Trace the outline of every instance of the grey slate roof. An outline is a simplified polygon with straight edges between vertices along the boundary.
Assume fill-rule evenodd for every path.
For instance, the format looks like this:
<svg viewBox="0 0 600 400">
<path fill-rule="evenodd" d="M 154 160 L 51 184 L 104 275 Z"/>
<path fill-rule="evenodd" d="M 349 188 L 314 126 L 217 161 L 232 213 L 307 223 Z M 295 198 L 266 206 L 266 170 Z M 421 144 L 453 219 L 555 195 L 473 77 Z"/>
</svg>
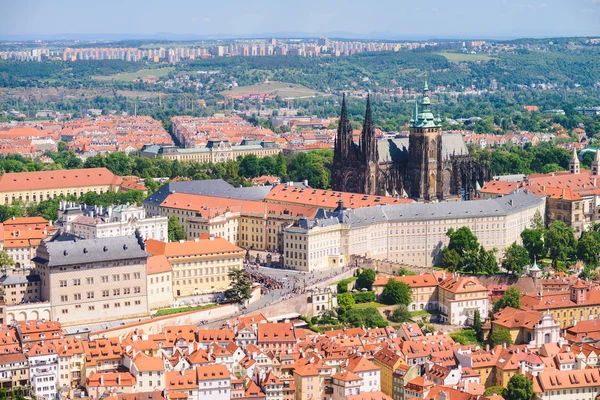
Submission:
<svg viewBox="0 0 600 400">
<path fill-rule="evenodd" d="M 533 194 L 522 190 L 507 196 L 493 199 L 456 202 L 424 203 L 416 203 L 392 205 L 382 205 L 374 207 L 360 208 L 352 210 L 345 210 L 341 216 L 343 222 L 355 226 L 364 226 L 383 221 L 396 221 L 400 222 L 413 221 L 469 218 L 473 217 L 490 217 L 507 215 L 542 204 L 546 200 Z"/>
<path fill-rule="evenodd" d="M 5 285 L 25 284 L 29 282 L 40 282 L 40 277 L 36 273 L 31 275 L 5 275 L 0 278 L 0 284 Z"/>
<path fill-rule="evenodd" d="M 184 193 L 244 200 L 263 200 L 272 188 L 271 186 L 246 187 L 238 188 L 233 186 L 221 179 L 216 179 L 212 180 L 202 180 L 190 181 L 172 182 L 165 185 L 153 194 L 144 200 L 145 204 L 160 205 L 169 194 L 174 193 Z"/>
<path fill-rule="evenodd" d="M 136 236 L 122 236 L 120 237 L 113 237 L 72 241 L 61 241 L 47 242 L 42 245 L 46 247 L 49 256 L 49 260 L 38 256 L 32 260 L 38 263 L 47 263 L 50 267 L 66 265 L 71 265 L 95 262 L 102 262 L 141 258 L 146 258 L 150 256 L 142 247 Z"/>
<path fill-rule="evenodd" d="M 407 137 L 401 137 L 403 138 L 398 138 L 379 140 L 377 144 L 378 146 L 379 162 L 404 162 L 408 160 L 409 138 Z M 459 155 L 461 154 L 466 155 L 470 154 L 461 134 L 443 133 L 442 136 L 442 144 L 443 160 L 449 160 L 453 154 Z"/>
</svg>

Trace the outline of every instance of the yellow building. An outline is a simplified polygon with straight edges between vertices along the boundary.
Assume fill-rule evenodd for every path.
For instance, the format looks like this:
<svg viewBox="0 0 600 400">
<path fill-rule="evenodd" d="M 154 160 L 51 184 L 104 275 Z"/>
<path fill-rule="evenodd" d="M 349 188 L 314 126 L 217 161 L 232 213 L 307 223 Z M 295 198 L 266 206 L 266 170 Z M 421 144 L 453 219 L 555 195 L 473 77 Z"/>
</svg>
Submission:
<svg viewBox="0 0 600 400">
<path fill-rule="evenodd" d="M 16 201 L 28 203 L 38 203 L 44 200 L 52 199 L 62 195 L 66 196 L 71 195 L 80 196 L 88 192 L 94 192 L 100 194 L 111 191 L 118 192 L 123 182 L 122 178 L 114 174 L 105 168 L 91 168 L 87 169 L 61 170 L 13 173 L 6 173 L 0 177 L 0 205 L 11 204 Z"/>
<path fill-rule="evenodd" d="M 230 284 L 228 273 L 233 269 L 241 269 L 243 266 L 244 250 L 222 238 L 203 235 L 193 240 L 167 243 L 150 239 L 146 243 L 146 250 L 153 255 L 165 255 L 170 264 L 173 271 L 172 285 L 175 296 L 188 296 L 197 294 L 218 292 L 226 290 Z"/>
<path fill-rule="evenodd" d="M 275 251 L 283 251 L 283 229 L 301 217 L 313 218 L 319 207 L 272 204 L 258 201 L 224 198 L 201 195 L 180 193 L 170 193 L 160 204 L 157 208 L 145 205 L 148 215 L 176 216 L 182 225 L 189 240 L 198 237 L 202 234 L 209 234 L 221 237 L 241 247 L 248 249 Z"/>
<path fill-rule="evenodd" d="M 321 398 L 321 380 L 318 369 L 313 364 L 307 364 L 305 365 L 294 369 L 293 373 L 295 388 L 295 400 L 302 400 L 317 399 Z"/>
<path fill-rule="evenodd" d="M 402 357 L 392 350 L 388 348 L 384 348 L 378 352 L 373 357 L 373 363 L 381 369 L 381 373 L 380 377 L 381 383 L 381 391 L 389 396 L 393 396 L 393 376 L 395 371 L 402 365 L 406 365 Z"/>
<path fill-rule="evenodd" d="M 515 309 L 511 307 L 506 307 L 494 315 L 492 322 L 492 331 L 499 329 L 507 330 L 510 334 L 512 339 L 512 343 L 517 345 L 522 344 L 528 344 L 534 339 L 535 329 L 535 325 L 539 322 L 543 315 L 541 312 L 533 311 L 527 311 Z"/>
<path fill-rule="evenodd" d="M 548 310 L 555 320 L 559 322 L 561 328 L 565 328 L 576 325 L 580 321 L 600 318 L 600 287 L 590 282 L 579 280 L 572 283 L 568 291 L 549 291 L 526 295 L 521 298 L 521 308 L 524 310 L 531 310 L 541 312 Z"/>
</svg>

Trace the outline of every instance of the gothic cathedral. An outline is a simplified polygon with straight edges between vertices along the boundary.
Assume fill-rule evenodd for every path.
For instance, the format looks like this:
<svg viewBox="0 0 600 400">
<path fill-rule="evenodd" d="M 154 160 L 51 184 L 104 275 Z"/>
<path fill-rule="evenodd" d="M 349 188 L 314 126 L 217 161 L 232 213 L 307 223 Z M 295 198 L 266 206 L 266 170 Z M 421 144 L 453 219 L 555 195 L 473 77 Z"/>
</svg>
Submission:
<svg viewBox="0 0 600 400">
<path fill-rule="evenodd" d="M 428 94 L 427 82 L 425 82 L 424 95 L 420 101 L 415 101 L 414 115 L 411 120 L 409 136 L 390 139 L 376 139 L 369 96 L 367 99 L 366 112 L 359 144 L 354 144 L 344 96 L 338 129 L 335 141 L 332 174 L 332 190 L 377 195 L 391 195 L 408 197 L 421 201 L 460 199 L 468 200 L 474 198 L 484 181 L 489 179 L 488 174 L 481 165 L 472 160 L 461 134 L 442 133 L 441 127 L 435 120 L 431 110 L 431 104 Z"/>
</svg>

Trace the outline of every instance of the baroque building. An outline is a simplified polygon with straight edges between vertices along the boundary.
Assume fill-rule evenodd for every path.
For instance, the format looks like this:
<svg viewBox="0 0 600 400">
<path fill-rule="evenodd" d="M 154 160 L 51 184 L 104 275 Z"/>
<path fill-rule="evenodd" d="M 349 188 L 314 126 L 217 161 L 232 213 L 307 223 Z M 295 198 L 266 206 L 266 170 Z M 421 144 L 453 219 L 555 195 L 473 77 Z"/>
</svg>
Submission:
<svg viewBox="0 0 600 400">
<path fill-rule="evenodd" d="M 435 119 L 431 110 L 431 102 L 428 96 L 428 87 L 425 81 L 424 94 L 421 100 L 415 102 L 414 116 L 411 120 L 409 138 L 403 137 L 388 139 L 376 139 L 374 130 L 370 99 L 367 98 L 366 112 L 359 144 L 354 143 L 344 96 L 338 130 L 335 142 L 332 178 L 332 186 L 334 190 L 375 195 L 398 195 L 424 201 L 455 199 L 471 199 L 475 197 L 484 180 L 490 179 L 486 170 L 472 159 L 461 134 L 442 133 L 441 126 Z"/>
</svg>

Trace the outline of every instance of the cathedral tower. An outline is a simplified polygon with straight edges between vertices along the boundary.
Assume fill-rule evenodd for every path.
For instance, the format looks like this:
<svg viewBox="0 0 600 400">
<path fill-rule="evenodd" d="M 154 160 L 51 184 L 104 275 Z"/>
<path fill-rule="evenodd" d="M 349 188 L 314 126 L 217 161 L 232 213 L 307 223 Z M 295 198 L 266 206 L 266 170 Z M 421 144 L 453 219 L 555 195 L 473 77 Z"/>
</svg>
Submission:
<svg viewBox="0 0 600 400">
<path fill-rule="evenodd" d="M 370 96 L 368 96 L 367 100 L 365 116 L 361 136 L 360 148 L 361 162 L 363 169 L 361 172 L 363 183 L 363 193 L 373 195 L 378 194 L 379 160 L 377 140 L 375 136 L 370 100 Z"/>
<path fill-rule="evenodd" d="M 338 191 L 345 191 L 361 193 L 361 183 L 360 168 L 361 164 L 360 155 L 358 149 L 353 140 L 352 127 L 348 118 L 347 111 L 346 100 L 344 95 L 342 101 L 342 106 L 339 123 L 334 145 L 334 157 L 332 169 L 332 189 Z"/>
<path fill-rule="evenodd" d="M 442 148 L 442 138 L 441 125 L 437 124 L 431 111 L 431 104 L 428 94 L 428 86 L 426 80 L 423 92 L 423 97 L 420 102 L 421 109 L 419 113 L 418 101 L 415 101 L 415 109 L 413 118 L 411 121 L 409 137 L 409 149 L 407 169 L 408 174 L 407 179 L 407 190 L 409 197 L 428 201 L 436 199 L 440 191 L 438 187 L 438 182 L 441 178 Z"/>
</svg>

